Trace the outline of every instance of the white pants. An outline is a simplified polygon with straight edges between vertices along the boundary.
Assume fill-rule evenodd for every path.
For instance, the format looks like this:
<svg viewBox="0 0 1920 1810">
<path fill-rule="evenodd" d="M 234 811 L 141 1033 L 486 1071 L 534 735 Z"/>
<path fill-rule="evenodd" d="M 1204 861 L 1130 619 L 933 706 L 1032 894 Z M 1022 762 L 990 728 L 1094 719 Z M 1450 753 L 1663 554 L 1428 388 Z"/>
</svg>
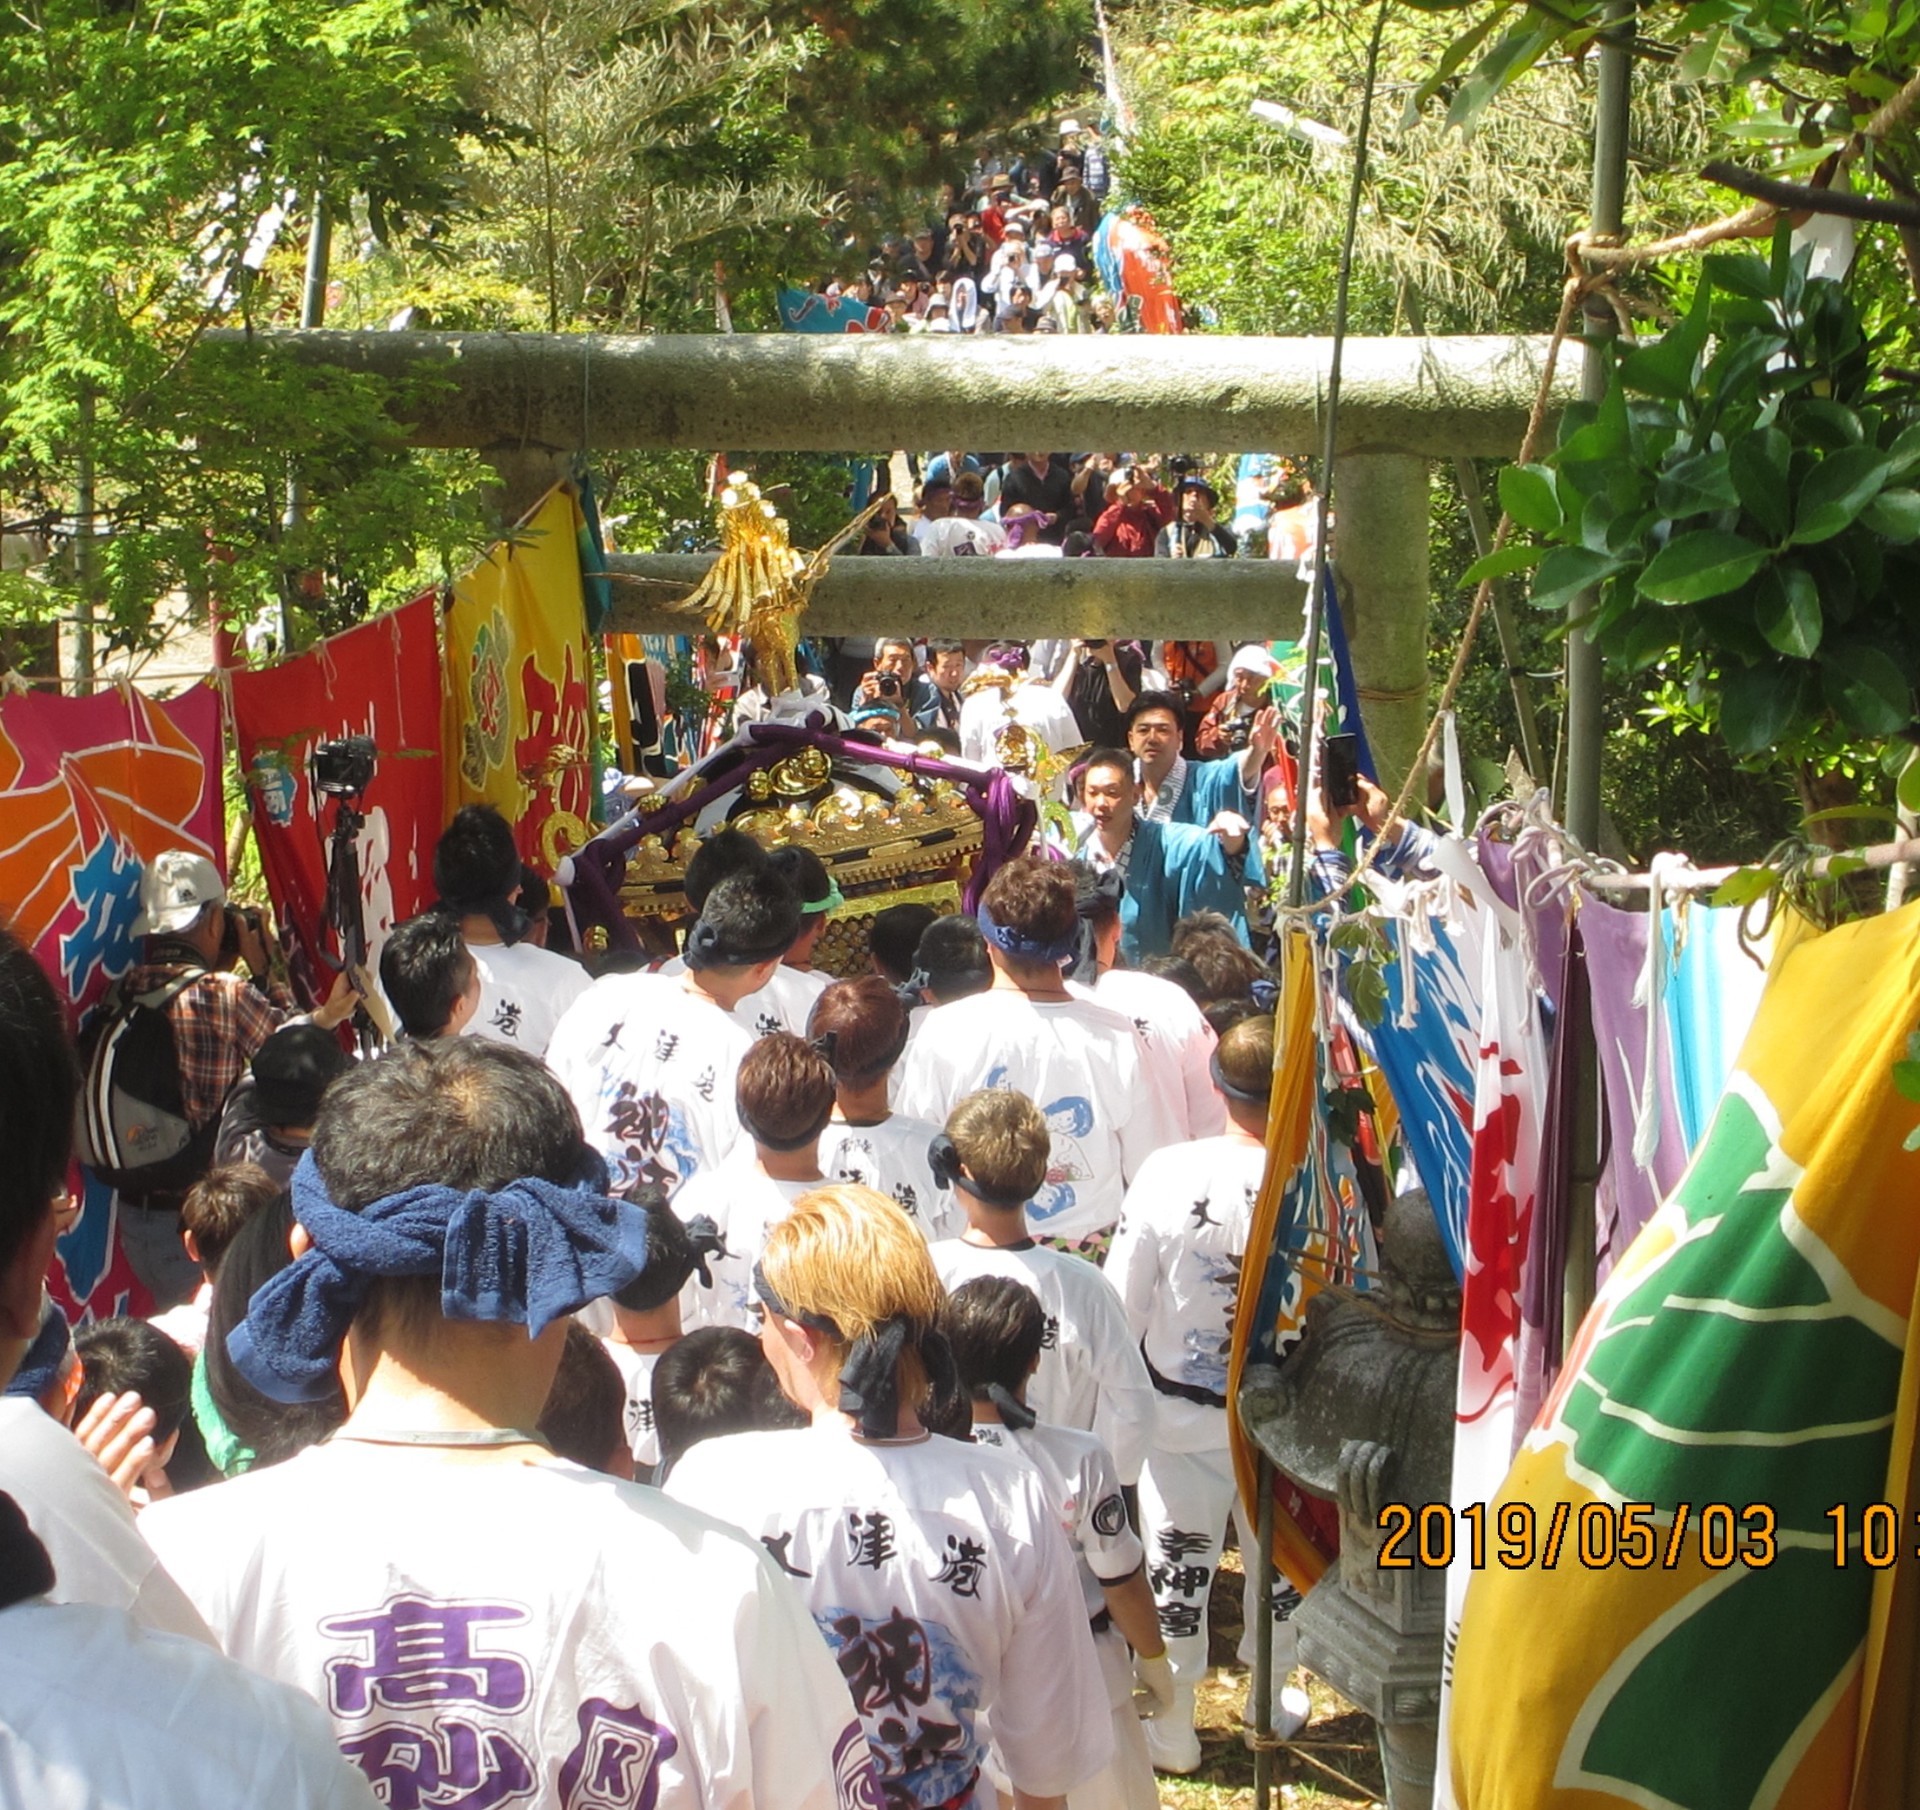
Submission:
<svg viewBox="0 0 1920 1810">
<path fill-rule="evenodd" d="M 1099 1772 L 1073 1786 L 1067 1794 L 1068 1810 L 1159 1810 L 1158 1790 L 1140 1719 L 1133 1702 L 1132 1651 L 1117 1629 L 1110 1628 L 1093 1638 L 1110 1705 L 1114 1740 L 1114 1754 Z M 992 1748 L 982 1771 L 983 1782 L 991 1782 L 998 1802 L 997 1810 L 1011 1810 L 1011 1787 L 997 1748 Z"/>
<path fill-rule="evenodd" d="M 1141 1534 L 1147 1557 L 1149 1579 L 1174 1675 L 1183 1686 L 1202 1681 L 1208 1666 L 1207 1606 L 1224 1543 L 1228 1514 L 1233 1514 L 1245 1570 L 1244 1629 L 1237 1657 L 1251 1665 L 1258 1611 L 1254 1579 L 1255 1538 L 1240 1508 L 1230 1452 L 1223 1450 L 1168 1454 L 1155 1450 L 1148 1454 L 1139 1482 Z M 1273 1686 L 1275 1696 L 1297 1662 L 1297 1636 L 1289 1618 L 1300 1597 L 1283 1576 L 1274 1574 Z"/>
</svg>

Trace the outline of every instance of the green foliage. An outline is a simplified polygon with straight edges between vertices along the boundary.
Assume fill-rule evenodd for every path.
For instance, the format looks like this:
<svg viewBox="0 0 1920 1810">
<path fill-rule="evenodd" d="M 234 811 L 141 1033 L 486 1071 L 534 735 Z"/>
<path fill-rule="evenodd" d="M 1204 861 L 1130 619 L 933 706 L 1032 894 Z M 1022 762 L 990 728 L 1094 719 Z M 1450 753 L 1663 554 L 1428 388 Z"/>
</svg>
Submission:
<svg viewBox="0 0 1920 1810">
<path fill-rule="evenodd" d="M 1538 465 L 1503 479 L 1502 495 L 1552 547 L 1535 573 L 1532 602 L 1557 611 L 1590 585 L 1600 589 L 1589 630 L 1609 658 L 1630 673 L 1664 662 L 1739 757 L 1810 757 L 1908 729 L 1920 667 L 1920 558 L 1913 550 L 1920 537 L 1920 431 L 1911 402 L 1882 389 L 1856 307 L 1840 284 L 1808 276 L 1806 255 L 1791 253 L 1783 232 L 1770 260 L 1748 254 L 1707 257 L 1684 319 L 1657 340 L 1621 349 L 1603 402 L 1569 407 L 1554 451 Z"/>
<path fill-rule="evenodd" d="M 1357 126 L 1371 10 L 1333 12 L 1311 1 L 1168 0 L 1120 15 L 1123 74 L 1141 120 L 1120 167 L 1129 194 L 1149 210 L 1171 244 L 1177 289 L 1225 332 L 1327 333 L 1351 166 L 1347 152 L 1312 145 L 1249 113 L 1250 102 L 1263 98 L 1352 135 Z M 1526 93 L 1495 104 L 1471 138 L 1399 106 L 1442 55 L 1451 25 L 1398 11 L 1386 27 L 1351 305 L 1351 331 L 1369 334 L 1416 330 L 1405 297 L 1429 331 L 1545 330 L 1552 322 L 1564 273 L 1563 243 L 1587 207 L 1591 80 L 1577 67 L 1542 72 Z M 1636 115 L 1637 205 L 1658 222 L 1686 223 L 1695 189 L 1659 177 L 1664 167 L 1694 162 L 1704 146 L 1705 107 L 1656 81 Z"/>
<path fill-rule="evenodd" d="M 961 175 L 976 146 L 991 135 L 1010 133 L 1016 142 L 1056 143 L 1051 130 L 1021 128 L 1078 86 L 1094 30 L 1091 0 L 766 0 L 766 19 L 776 34 L 813 33 L 823 48 L 792 86 L 788 124 L 808 145 L 815 178 L 847 191 L 842 200 L 856 226 L 895 228 L 908 197 L 921 204 L 936 182 Z"/>
<path fill-rule="evenodd" d="M 466 98 L 444 17 L 394 0 L 191 1 L 158 9 L 102 9 L 88 0 L 50 0 L 0 26 L 0 204 L 6 223 L 0 266 L 0 414 L 6 447 L 0 476 L 17 509 L 57 519 L 69 512 L 80 467 L 92 466 L 101 532 L 97 593 L 115 641 L 140 641 L 160 593 L 178 586 L 217 593 L 239 613 L 314 588 L 304 574 L 334 571 L 338 586 L 380 586 L 465 526 L 466 473 L 430 489 L 407 481 L 377 396 L 357 381 L 328 373 L 265 375 L 238 361 L 190 362 L 184 356 L 207 325 L 247 319 L 273 304 L 272 281 L 248 246 L 271 241 L 288 199 L 306 209 L 317 192 L 359 195 L 379 230 L 398 235 L 437 218 L 461 193 L 463 146 L 491 135 Z M 281 533 L 289 483 L 302 487 L 308 518 L 299 530 Z M 53 571 L 50 588 L 71 594 L 77 578 Z"/>
</svg>

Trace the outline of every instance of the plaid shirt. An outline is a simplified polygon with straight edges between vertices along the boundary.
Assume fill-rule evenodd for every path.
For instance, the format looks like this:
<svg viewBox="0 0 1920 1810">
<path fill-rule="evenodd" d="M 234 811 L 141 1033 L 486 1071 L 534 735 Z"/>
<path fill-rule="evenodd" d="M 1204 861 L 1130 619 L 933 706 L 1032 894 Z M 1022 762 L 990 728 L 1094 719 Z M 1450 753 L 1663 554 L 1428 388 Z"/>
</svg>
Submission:
<svg viewBox="0 0 1920 1810">
<path fill-rule="evenodd" d="M 209 971 L 180 991 L 169 1007 L 181 1077 L 183 1104 L 190 1122 L 197 1131 L 220 1114 L 230 1092 L 264 1042 L 294 1011 L 293 1001 L 282 987 L 264 993 L 239 974 Z M 185 959 L 142 962 L 131 971 L 124 986 L 129 994 L 151 990 L 178 976 Z"/>
</svg>

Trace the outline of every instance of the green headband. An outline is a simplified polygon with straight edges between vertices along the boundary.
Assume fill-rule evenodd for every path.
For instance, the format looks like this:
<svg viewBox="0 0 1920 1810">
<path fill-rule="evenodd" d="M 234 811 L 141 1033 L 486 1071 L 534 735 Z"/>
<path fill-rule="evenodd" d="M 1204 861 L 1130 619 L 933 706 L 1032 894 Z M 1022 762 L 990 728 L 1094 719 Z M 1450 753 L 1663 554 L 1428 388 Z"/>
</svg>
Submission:
<svg viewBox="0 0 1920 1810">
<path fill-rule="evenodd" d="M 800 908 L 804 915 L 814 915 L 830 911 L 844 904 L 845 899 L 837 884 L 830 879 L 830 891 L 824 898 L 814 901 L 802 901 Z"/>
</svg>

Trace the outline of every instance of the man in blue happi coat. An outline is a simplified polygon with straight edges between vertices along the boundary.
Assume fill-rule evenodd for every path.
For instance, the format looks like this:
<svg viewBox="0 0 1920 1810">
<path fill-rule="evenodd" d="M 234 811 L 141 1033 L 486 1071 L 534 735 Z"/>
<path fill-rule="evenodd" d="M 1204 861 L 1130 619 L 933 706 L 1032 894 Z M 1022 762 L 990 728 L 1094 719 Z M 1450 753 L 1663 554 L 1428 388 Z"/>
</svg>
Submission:
<svg viewBox="0 0 1920 1810">
<path fill-rule="evenodd" d="M 1189 761 L 1181 755 L 1184 720 L 1179 700 L 1173 693 L 1141 692 L 1125 712 L 1128 745 L 1135 758 L 1141 816 L 1151 821 L 1206 826 L 1222 811 L 1255 817 L 1261 775 L 1281 731 L 1279 713 L 1270 706 L 1256 714 L 1246 749 L 1220 760 Z"/>
<path fill-rule="evenodd" d="M 1174 923 L 1199 909 L 1217 911 L 1229 919 L 1243 942 L 1246 938 L 1246 888 L 1264 884 L 1258 853 L 1246 818 L 1233 811 L 1218 811 L 1206 825 L 1159 821 L 1141 814 L 1131 757 L 1114 749 L 1090 755 L 1081 774 L 1082 813 L 1076 819 L 1076 851 L 1099 872 L 1117 870 L 1126 883 L 1121 910 L 1123 957 L 1130 964 L 1169 950 Z"/>
</svg>

